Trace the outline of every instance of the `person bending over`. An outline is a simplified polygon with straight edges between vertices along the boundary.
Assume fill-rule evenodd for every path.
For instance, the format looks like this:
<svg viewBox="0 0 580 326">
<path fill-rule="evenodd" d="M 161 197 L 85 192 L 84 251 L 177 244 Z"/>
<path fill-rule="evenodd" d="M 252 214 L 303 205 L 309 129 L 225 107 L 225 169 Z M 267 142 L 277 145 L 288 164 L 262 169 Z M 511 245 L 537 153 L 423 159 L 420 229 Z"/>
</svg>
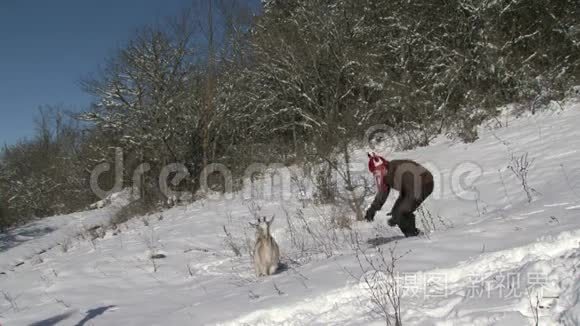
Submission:
<svg viewBox="0 0 580 326">
<path fill-rule="evenodd" d="M 399 195 L 390 213 L 391 217 L 388 221 L 389 226 L 396 226 L 398 225 L 405 237 L 416 236 L 421 232 L 416 228 L 416 224 L 414 212 L 429 195 L 433 192 L 434 186 L 433 176 L 428 170 L 418 163 L 411 160 L 394 160 L 388 161 L 384 158 L 374 153 L 368 153 L 369 159 L 368 167 L 370 172 L 375 176 L 375 180 L 377 187 L 377 192 L 373 202 L 366 211 L 365 218 L 368 222 L 372 222 L 377 211 L 381 209 L 387 199 L 392 188 L 398 191 Z"/>
</svg>

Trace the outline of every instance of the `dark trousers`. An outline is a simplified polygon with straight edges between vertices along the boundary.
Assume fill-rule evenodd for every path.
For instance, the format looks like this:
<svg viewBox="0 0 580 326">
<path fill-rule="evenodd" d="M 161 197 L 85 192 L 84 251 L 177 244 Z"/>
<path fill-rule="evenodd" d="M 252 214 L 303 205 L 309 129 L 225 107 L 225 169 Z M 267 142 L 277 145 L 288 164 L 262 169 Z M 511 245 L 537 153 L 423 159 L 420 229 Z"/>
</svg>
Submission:
<svg viewBox="0 0 580 326">
<path fill-rule="evenodd" d="M 420 191 L 403 191 L 399 192 L 399 196 L 392 209 L 392 218 L 388 221 L 391 226 L 398 225 L 402 232 L 406 237 L 418 235 L 419 231 L 416 227 L 416 222 L 414 212 L 422 203 L 434 190 L 434 185 L 433 181 L 429 181 L 422 184 Z M 373 220 L 376 212 L 381 209 L 388 196 L 390 191 L 385 192 L 378 192 L 373 202 L 367 211 L 366 219 L 370 221 Z"/>
<path fill-rule="evenodd" d="M 399 196 L 394 205 L 392 211 L 392 220 L 391 224 L 397 224 L 405 236 L 416 236 L 419 232 L 416 226 L 416 220 L 414 212 L 431 193 L 433 192 L 434 186 L 433 182 L 429 182 L 422 185 L 421 190 L 417 195 L 410 193 L 400 192 Z"/>
</svg>

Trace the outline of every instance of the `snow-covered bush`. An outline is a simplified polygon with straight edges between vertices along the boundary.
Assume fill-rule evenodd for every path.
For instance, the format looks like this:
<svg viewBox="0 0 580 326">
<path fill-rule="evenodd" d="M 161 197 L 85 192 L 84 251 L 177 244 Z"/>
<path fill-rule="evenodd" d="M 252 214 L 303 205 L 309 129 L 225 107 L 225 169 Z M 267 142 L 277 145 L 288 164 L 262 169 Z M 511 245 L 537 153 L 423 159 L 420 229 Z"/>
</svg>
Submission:
<svg viewBox="0 0 580 326">
<path fill-rule="evenodd" d="M 128 221 L 132 218 L 142 216 L 150 213 L 156 210 L 157 208 L 154 204 L 148 201 L 141 199 L 134 201 L 123 207 L 118 211 L 114 215 L 110 222 L 113 225 L 118 225 L 124 223 Z"/>
<path fill-rule="evenodd" d="M 389 248 L 387 253 L 383 248 L 379 247 L 371 252 L 360 247 L 356 249 L 356 258 L 362 273 L 360 280 L 363 288 L 367 293 L 373 308 L 373 311 L 383 319 L 387 325 L 402 326 L 401 312 L 404 307 L 401 306 L 401 299 L 403 292 L 403 287 L 397 268 L 398 261 L 403 257 L 396 254 L 396 245 Z"/>
<path fill-rule="evenodd" d="M 385 125 L 396 135 L 403 150 L 426 145 L 441 133 L 466 141 L 477 140 L 477 125 L 501 113 L 496 109 L 512 102 L 533 113 L 560 98 L 573 86 L 580 84 L 580 14 L 576 0 L 546 2 L 519 0 L 480 1 L 334 0 L 264 1 L 265 10 L 252 19 L 233 8 L 216 10 L 215 15 L 222 14 L 223 28 L 201 28 L 192 10 L 167 23 L 141 28 L 128 43 L 106 61 L 103 69 L 82 84 L 84 89 L 96 99 L 91 108 L 78 116 L 85 123 L 80 129 L 59 115 L 54 120 L 40 120 L 40 131 L 35 139 L 5 149 L 0 160 L 0 195 L 5 207 L 4 224 L 83 208 L 97 200 L 88 185 L 87 173 L 102 163 L 115 164 L 115 148 L 123 149 L 123 176 L 106 173 L 98 180 L 103 189 L 111 189 L 119 177 L 124 184 L 139 183 L 140 196 L 152 203 L 175 204 L 160 191 L 159 176 L 165 165 L 172 163 L 182 164 L 189 173 L 174 189 L 194 193 L 200 188 L 199 175 L 209 163 L 225 164 L 235 178 L 242 177 L 246 167 L 256 163 L 300 164 L 306 161 L 335 161 L 337 152 L 342 153 L 370 127 L 378 124 Z M 318 193 L 321 203 L 336 200 L 332 180 L 322 174 Z M 351 196 L 352 208 L 359 219 L 358 199 Z M 144 162 L 151 168 L 145 173 L 134 176 Z M 199 39 L 207 39 L 207 51 L 200 49 Z"/>
<path fill-rule="evenodd" d="M 529 185 L 529 180 L 528 176 L 532 165 L 534 161 L 533 159 L 529 159 L 528 153 L 525 153 L 519 156 L 512 155 L 511 161 L 508 167 L 520 183 L 529 203 L 531 203 L 533 199 L 532 193 L 536 191 Z"/>
</svg>

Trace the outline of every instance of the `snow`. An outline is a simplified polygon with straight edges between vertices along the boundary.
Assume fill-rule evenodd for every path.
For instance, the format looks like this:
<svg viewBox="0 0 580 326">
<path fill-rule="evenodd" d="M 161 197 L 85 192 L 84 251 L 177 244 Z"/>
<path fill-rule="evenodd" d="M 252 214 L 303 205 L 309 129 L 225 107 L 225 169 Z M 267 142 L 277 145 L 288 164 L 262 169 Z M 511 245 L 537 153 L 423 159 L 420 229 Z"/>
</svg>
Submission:
<svg viewBox="0 0 580 326">
<path fill-rule="evenodd" d="M 100 209 L 42 220 L 0 235 L 0 325 L 83 325 L 359 325 L 381 325 L 385 324 L 370 298 L 369 289 L 361 277 L 368 267 L 357 260 L 355 253 L 361 249 L 371 257 L 377 257 L 376 245 L 386 252 L 392 247 L 402 258 L 396 262 L 396 274 L 402 282 L 401 317 L 405 325 L 533 325 L 536 310 L 540 325 L 579 325 L 580 321 L 580 163 L 578 155 L 580 144 L 580 104 L 568 103 L 563 110 L 554 110 L 509 121 L 509 127 L 481 130 L 480 139 L 469 145 L 440 138 L 433 145 L 412 151 L 392 153 L 389 158 L 410 158 L 425 164 L 434 174 L 438 185 L 432 197 L 424 203 L 423 220 L 418 226 L 427 232 L 425 236 L 403 240 L 399 231 L 387 226 L 385 213 L 389 211 L 397 195 L 393 193 L 373 223 L 356 222 L 348 229 L 330 229 L 330 222 L 324 219 L 341 211 L 301 200 L 297 188 L 294 195 L 250 201 L 239 192 L 227 200 L 210 197 L 165 211 L 133 219 L 115 231 L 109 230 L 103 238 L 90 241 L 75 236 L 90 226 L 105 224 L 124 202 L 120 200 Z M 249 253 L 254 234 L 248 222 L 254 220 L 251 211 L 276 218 L 271 227 L 286 265 L 279 274 L 268 277 L 255 277 Z M 533 200 L 529 204 L 520 182 L 508 168 L 512 158 L 526 153 L 532 161 L 528 178 Z M 366 147 L 354 152 L 353 162 L 366 162 Z M 299 215 L 308 222 L 315 239 L 305 232 Z M 370 178 L 362 163 L 355 173 Z M 164 254 L 166 258 L 151 260 L 151 254 Z M 242 253 L 237 257 L 231 248 L 232 243 Z M 225 236 L 224 226 L 232 237 Z"/>
<path fill-rule="evenodd" d="M 13 271 L 15 266 L 21 264 L 41 252 L 49 250 L 67 241 L 71 238 L 86 230 L 96 226 L 106 225 L 114 213 L 129 202 L 129 194 L 127 190 L 122 192 L 116 193 L 90 206 L 99 209 L 73 214 L 49 217 L 41 220 L 30 223 L 24 226 L 12 229 L 0 235 L 0 272 L 7 270 Z"/>
</svg>

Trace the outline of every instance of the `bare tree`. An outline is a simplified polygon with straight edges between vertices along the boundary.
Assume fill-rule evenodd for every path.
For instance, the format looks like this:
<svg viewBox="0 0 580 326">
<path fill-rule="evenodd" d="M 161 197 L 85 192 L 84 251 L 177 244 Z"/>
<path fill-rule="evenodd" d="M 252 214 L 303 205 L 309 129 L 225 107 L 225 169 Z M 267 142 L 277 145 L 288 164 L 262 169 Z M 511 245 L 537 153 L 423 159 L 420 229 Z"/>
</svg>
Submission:
<svg viewBox="0 0 580 326">
<path fill-rule="evenodd" d="M 374 254 L 366 252 L 359 246 L 356 250 L 356 257 L 363 274 L 360 280 L 365 286 L 376 313 L 382 317 L 387 325 L 393 325 L 398 326 L 402 325 L 401 310 L 402 284 L 400 284 L 397 268 L 398 261 L 403 257 L 396 254 L 396 246 L 390 247 L 387 254 L 379 246 Z"/>
<path fill-rule="evenodd" d="M 529 160 L 527 152 L 519 157 L 512 155 L 511 163 L 508 167 L 520 182 L 523 190 L 527 197 L 528 202 L 531 202 L 533 199 L 532 194 L 535 190 L 531 188 L 528 182 L 528 176 L 530 168 L 534 160 Z"/>
</svg>

